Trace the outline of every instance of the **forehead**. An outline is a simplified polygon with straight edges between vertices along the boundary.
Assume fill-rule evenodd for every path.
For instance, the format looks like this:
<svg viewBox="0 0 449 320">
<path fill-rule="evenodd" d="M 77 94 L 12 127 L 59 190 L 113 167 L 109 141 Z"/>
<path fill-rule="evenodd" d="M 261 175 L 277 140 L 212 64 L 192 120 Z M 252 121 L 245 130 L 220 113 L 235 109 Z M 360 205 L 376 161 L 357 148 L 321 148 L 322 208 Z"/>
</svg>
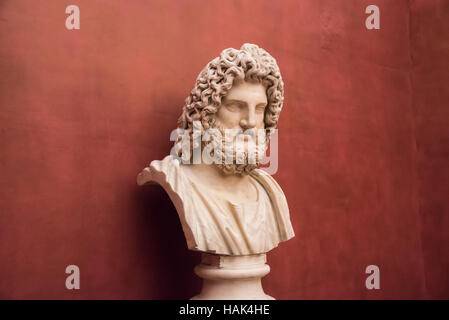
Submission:
<svg viewBox="0 0 449 320">
<path fill-rule="evenodd" d="M 237 81 L 231 88 L 228 93 L 225 97 L 225 100 L 232 100 L 249 101 L 259 103 L 267 103 L 267 96 L 265 87 L 261 83 L 257 82 L 241 81 Z"/>
</svg>

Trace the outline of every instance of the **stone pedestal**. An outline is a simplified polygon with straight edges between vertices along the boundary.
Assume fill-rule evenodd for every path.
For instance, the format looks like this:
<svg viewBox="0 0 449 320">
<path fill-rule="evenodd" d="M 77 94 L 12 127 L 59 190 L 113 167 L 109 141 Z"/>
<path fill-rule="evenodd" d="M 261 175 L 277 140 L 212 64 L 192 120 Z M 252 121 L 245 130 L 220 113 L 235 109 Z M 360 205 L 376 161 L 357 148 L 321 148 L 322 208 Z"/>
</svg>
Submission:
<svg viewBox="0 0 449 320">
<path fill-rule="evenodd" d="M 273 300 L 274 298 L 265 294 L 262 287 L 261 278 L 270 273 L 270 268 L 266 263 L 266 254 L 262 254 L 241 256 L 232 256 L 218 255 L 203 253 L 201 264 L 195 267 L 194 271 L 199 277 L 203 279 L 203 284 L 201 293 L 191 298 L 193 300 Z"/>
</svg>

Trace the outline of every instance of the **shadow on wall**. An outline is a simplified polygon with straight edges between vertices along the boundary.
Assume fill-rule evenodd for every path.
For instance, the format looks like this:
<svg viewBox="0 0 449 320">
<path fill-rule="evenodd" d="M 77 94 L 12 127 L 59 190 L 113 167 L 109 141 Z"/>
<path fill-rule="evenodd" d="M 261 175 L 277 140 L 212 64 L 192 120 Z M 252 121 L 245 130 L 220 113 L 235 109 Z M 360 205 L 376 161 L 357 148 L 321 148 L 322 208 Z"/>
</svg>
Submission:
<svg viewBox="0 0 449 320">
<path fill-rule="evenodd" d="M 142 291 L 146 293 L 144 299 L 188 299 L 200 292 L 201 286 L 201 281 L 193 272 L 194 267 L 200 263 L 200 253 L 188 250 L 177 212 L 168 195 L 159 184 L 148 184 L 140 187 L 136 185 L 132 192 L 136 209 L 134 218 L 137 226 L 136 238 L 139 252 L 142 256 L 142 263 L 147 268 L 149 283 L 142 283 Z M 148 129 L 149 140 L 146 144 L 152 149 L 145 157 L 152 160 L 162 158 L 168 155 L 173 144 L 169 139 L 170 133 L 175 127 L 182 110 L 179 105 L 185 97 L 178 97 L 174 94 L 166 95 L 165 93 L 162 97 L 155 97 L 149 102 L 148 115 L 148 122 L 144 130 Z M 160 107 L 165 105 L 173 107 Z"/>
<path fill-rule="evenodd" d="M 201 288 L 201 280 L 194 274 L 193 269 L 200 261 L 200 253 L 188 250 L 177 212 L 170 199 L 162 187 L 156 184 L 139 187 L 135 194 L 138 205 L 136 216 L 138 227 L 136 236 L 141 246 L 140 251 L 145 253 L 143 257 L 145 265 L 151 266 L 151 276 L 152 282 L 143 286 L 151 286 L 149 299 L 188 299 L 197 294 Z"/>
</svg>

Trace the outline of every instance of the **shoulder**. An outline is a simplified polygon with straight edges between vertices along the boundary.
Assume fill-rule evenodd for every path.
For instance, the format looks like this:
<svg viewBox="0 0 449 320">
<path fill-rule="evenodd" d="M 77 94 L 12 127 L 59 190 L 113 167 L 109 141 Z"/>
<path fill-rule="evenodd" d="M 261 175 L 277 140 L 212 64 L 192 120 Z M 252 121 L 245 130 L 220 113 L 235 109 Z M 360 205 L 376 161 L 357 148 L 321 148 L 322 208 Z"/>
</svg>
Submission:
<svg viewBox="0 0 449 320">
<path fill-rule="evenodd" d="M 154 171 L 168 173 L 176 171 L 180 170 L 179 169 L 179 161 L 171 155 L 167 155 L 163 160 L 153 160 L 150 164 L 150 169 Z"/>
<path fill-rule="evenodd" d="M 282 189 L 275 179 L 269 174 L 265 171 L 261 169 L 255 169 L 251 172 L 251 176 L 252 176 L 263 185 L 271 191 L 279 195 L 284 195 Z"/>
<path fill-rule="evenodd" d="M 178 178 L 179 178 L 179 161 L 171 155 L 167 155 L 163 160 L 153 160 L 148 167 L 144 168 L 139 174 L 137 178 L 137 184 L 141 185 L 152 182 L 157 182 L 161 184 L 162 181 L 170 182 Z"/>
<path fill-rule="evenodd" d="M 272 202 L 275 214 L 275 218 L 277 222 L 279 229 L 281 242 L 287 240 L 294 236 L 294 232 L 291 223 L 290 218 L 290 214 L 286 198 L 281 188 L 272 176 L 263 170 L 259 169 L 256 169 L 251 172 L 251 174 L 264 188 L 270 197 Z"/>
</svg>

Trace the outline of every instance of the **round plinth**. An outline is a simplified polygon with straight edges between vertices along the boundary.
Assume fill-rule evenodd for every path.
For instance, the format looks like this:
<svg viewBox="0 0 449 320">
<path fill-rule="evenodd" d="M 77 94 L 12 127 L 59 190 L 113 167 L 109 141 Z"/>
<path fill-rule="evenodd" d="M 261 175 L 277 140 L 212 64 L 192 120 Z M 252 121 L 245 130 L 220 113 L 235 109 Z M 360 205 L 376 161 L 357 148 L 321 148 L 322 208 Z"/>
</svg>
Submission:
<svg viewBox="0 0 449 320">
<path fill-rule="evenodd" d="M 265 294 L 262 287 L 261 278 L 270 273 L 270 268 L 266 263 L 266 254 L 251 255 L 245 256 L 228 256 L 203 253 L 201 264 L 195 267 L 194 272 L 203 279 L 203 284 L 201 293 L 193 297 L 194 300 L 269 300 L 274 298 Z"/>
</svg>

